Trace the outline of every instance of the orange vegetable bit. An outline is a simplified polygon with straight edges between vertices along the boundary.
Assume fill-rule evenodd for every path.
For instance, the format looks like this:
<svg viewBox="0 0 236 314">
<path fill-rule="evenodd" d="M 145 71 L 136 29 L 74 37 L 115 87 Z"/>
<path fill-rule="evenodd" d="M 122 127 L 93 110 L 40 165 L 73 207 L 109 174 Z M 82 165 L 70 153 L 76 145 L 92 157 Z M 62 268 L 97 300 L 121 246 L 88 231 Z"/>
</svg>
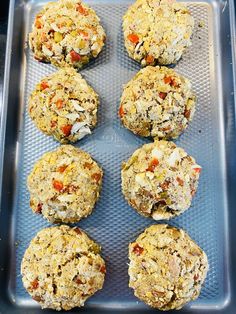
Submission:
<svg viewBox="0 0 236 314">
<path fill-rule="evenodd" d="M 203 168 L 197 167 L 192 169 L 197 173 L 201 173 L 202 169 Z"/>
<path fill-rule="evenodd" d="M 70 54 L 71 60 L 72 62 L 76 62 L 80 61 L 81 57 L 80 55 L 73 50 L 71 50 Z"/>
<path fill-rule="evenodd" d="M 53 182 L 52 182 L 54 189 L 55 189 L 60 192 L 61 191 L 62 191 L 64 187 L 62 182 L 58 180 L 53 179 Z"/>
<path fill-rule="evenodd" d="M 165 76 L 164 79 L 164 83 L 166 84 L 170 84 L 172 82 L 172 78 L 169 76 Z"/>
<path fill-rule="evenodd" d="M 171 130 L 171 126 L 167 126 L 160 129 L 163 131 L 167 131 Z"/>
<path fill-rule="evenodd" d="M 120 105 L 119 111 L 119 115 L 121 118 L 125 115 L 125 111 L 124 110 L 123 105 Z"/>
<path fill-rule="evenodd" d="M 136 243 L 133 248 L 133 252 L 137 255 L 139 256 L 143 253 L 144 249 L 140 246 L 138 246 L 140 245 Z"/>
<path fill-rule="evenodd" d="M 41 41 L 43 42 L 47 42 L 48 38 L 47 39 L 47 34 L 44 32 L 42 32 L 41 37 Z"/>
<path fill-rule="evenodd" d="M 165 181 L 162 183 L 160 185 L 162 189 L 163 190 L 167 190 L 169 186 L 170 182 L 166 180 L 167 181 Z"/>
<path fill-rule="evenodd" d="M 82 284 L 84 283 L 80 280 L 82 279 L 76 278 L 75 281 L 78 285 Z"/>
<path fill-rule="evenodd" d="M 149 55 L 146 57 L 146 61 L 148 64 L 152 64 L 154 61 L 155 60 L 153 56 L 152 55 Z"/>
<path fill-rule="evenodd" d="M 164 100 L 166 98 L 167 94 L 168 93 L 163 92 L 159 92 L 159 97 Z"/>
<path fill-rule="evenodd" d="M 170 84 L 168 85 L 176 87 L 180 86 L 176 83 L 175 79 L 169 76 L 165 76 L 164 79 L 164 83 L 166 84 Z"/>
<path fill-rule="evenodd" d="M 49 86 L 47 82 L 43 81 L 42 83 L 41 81 L 40 88 L 42 90 L 49 88 Z"/>
<path fill-rule="evenodd" d="M 89 34 L 85 31 L 79 29 L 78 32 L 78 34 L 82 35 L 83 37 L 88 38 Z"/>
<path fill-rule="evenodd" d="M 92 177 L 91 175 L 92 179 L 94 179 L 96 182 L 97 184 L 99 182 L 101 178 L 101 174 L 99 173 L 94 173 L 93 175 L 92 173 Z"/>
<path fill-rule="evenodd" d="M 92 169 L 93 165 L 93 163 L 85 162 L 83 166 L 85 167 L 83 168 L 86 168 L 90 170 Z"/>
<path fill-rule="evenodd" d="M 67 165 L 63 165 L 57 168 L 57 172 L 62 173 L 64 172 L 67 167 Z"/>
<path fill-rule="evenodd" d="M 78 4 L 76 10 L 81 14 L 87 16 L 88 15 L 88 11 L 80 4 Z"/>
<path fill-rule="evenodd" d="M 31 288 L 35 290 L 36 289 L 40 286 L 39 285 L 38 278 L 35 278 L 31 283 Z"/>
<path fill-rule="evenodd" d="M 101 265 L 100 270 L 101 273 L 105 274 L 106 273 L 106 269 L 105 265 Z"/>
<path fill-rule="evenodd" d="M 51 119 L 51 123 L 50 124 L 53 129 L 57 124 L 57 122 L 52 120 Z"/>
<path fill-rule="evenodd" d="M 74 228 L 74 230 L 77 234 L 81 235 L 82 233 L 79 227 L 75 227 L 77 228 Z"/>
<path fill-rule="evenodd" d="M 188 109 L 186 109 L 184 113 L 184 117 L 188 119 L 190 118 L 191 111 Z"/>
<path fill-rule="evenodd" d="M 157 158 L 153 158 L 155 159 L 152 159 L 147 169 L 147 171 L 154 172 L 155 168 L 159 165 L 159 162 Z"/>
<path fill-rule="evenodd" d="M 41 29 L 42 28 L 42 24 L 39 17 L 37 17 L 34 24 L 37 29 Z"/>
<path fill-rule="evenodd" d="M 69 136 L 71 133 L 72 125 L 65 125 L 61 127 L 61 129 L 63 133 L 65 136 Z"/>
<path fill-rule="evenodd" d="M 176 179 L 177 181 L 180 186 L 184 186 L 184 182 L 181 178 L 177 177 Z"/>
<path fill-rule="evenodd" d="M 133 44 L 137 44 L 139 41 L 139 36 L 136 34 L 132 34 L 134 33 L 130 34 L 127 36 L 128 40 L 132 42 Z"/>
<path fill-rule="evenodd" d="M 173 78 L 171 85 L 171 86 L 178 87 L 179 87 L 179 85 Z"/>
<path fill-rule="evenodd" d="M 59 110 L 60 109 L 62 108 L 64 104 L 63 105 L 63 100 L 62 99 L 58 99 L 56 102 L 56 106 Z"/>
</svg>

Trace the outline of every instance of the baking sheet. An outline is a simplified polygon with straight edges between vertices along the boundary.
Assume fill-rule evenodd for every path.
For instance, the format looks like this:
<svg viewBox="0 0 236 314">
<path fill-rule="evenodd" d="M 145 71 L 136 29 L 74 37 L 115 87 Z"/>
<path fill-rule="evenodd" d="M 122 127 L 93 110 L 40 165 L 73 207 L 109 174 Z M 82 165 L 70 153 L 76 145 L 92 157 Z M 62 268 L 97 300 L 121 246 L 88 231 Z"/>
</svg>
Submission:
<svg viewBox="0 0 236 314">
<path fill-rule="evenodd" d="M 195 19 L 195 29 L 193 39 L 193 44 L 176 67 L 176 71 L 190 78 L 198 98 L 197 109 L 193 120 L 186 132 L 175 142 L 195 158 L 203 168 L 197 193 L 191 208 L 179 217 L 169 221 L 170 224 L 185 229 L 189 234 L 204 250 L 208 256 L 210 267 L 206 281 L 198 300 L 187 305 L 183 311 L 203 312 L 223 308 L 229 303 L 231 293 L 230 288 L 228 240 L 228 208 L 227 173 L 226 169 L 227 155 L 225 139 L 228 131 L 228 124 L 225 119 L 224 76 L 224 64 L 222 64 L 220 36 L 221 26 L 221 14 L 227 11 L 223 2 L 212 1 L 190 2 L 188 4 Z M 120 186 L 120 170 L 121 162 L 129 157 L 134 150 L 150 140 L 138 137 L 122 127 L 117 114 L 122 87 L 140 68 L 139 64 L 129 58 L 124 47 L 121 24 L 123 15 L 132 1 L 128 0 L 89 0 L 85 1 L 96 10 L 107 33 L 107 43 L 100 56 L 80 72 L 84 77 L 99 94 L 101 102 L 98 115 L 98 124 L 93 133 L 75 145 L 90 153 L 100 164 L 105 172 L 101 197 L 92 215 L 77 224 L 102 245 L 104 258 L 107 264 L 107 273 L 104 288 L 86 302 L 86 309 L 106 309 L 113 312 L 120 309 L 127 310 L 138 310 L 149 313 L 150 308 L 133 296 L 133 291 L 128 288 L 128 257 L 128 243 L 134 240 L 145 227 L 156 222 L 138 215 L 123 199 Z M 20 265 L 23 254 L 31 239 L 41 229 L 50 225 L 41 217 L 33 214 L 29 206 L 29 194 L 26 187 L 26 180 L 35 162 L 42 154 L 59 146 L 57 142 L 38 131 L 30 119 L 26 110 L 28 98 L 35 85 L 42 77 L 55 71 L 55 67 L 39 63 L 34 60 L 30 51 L 24 45 L 34 17 L 46 1 L 23 1 L 17 8 L 23 15 L 19 17 L 15 6 L 15 25 L 17 25 L 16 18 L 22 19 L 19 28 L 23 26 L 19 39 L 12 43 L 20 50 L 18 57 L 21 61 L 15 77 L 18 78 L 18 96 L 16 102 L 7 104 L 16 112 L 17 133 L 11 135 L 12 143 L 15 143 L 13 160 L 15 165 L 14 180 L 11 184 L 12 193 L 11 208 L 7 209 L 11 211 L 11 228 L 9 266 L 7 279 L 8 297 L 19 310 L 33 309 L 38 307 L 37 303 L 31 299 L 23 287 L 20 274 Z M 14 76 L 14 69 L 11 65 L 10 71 Z"/>
</svg>

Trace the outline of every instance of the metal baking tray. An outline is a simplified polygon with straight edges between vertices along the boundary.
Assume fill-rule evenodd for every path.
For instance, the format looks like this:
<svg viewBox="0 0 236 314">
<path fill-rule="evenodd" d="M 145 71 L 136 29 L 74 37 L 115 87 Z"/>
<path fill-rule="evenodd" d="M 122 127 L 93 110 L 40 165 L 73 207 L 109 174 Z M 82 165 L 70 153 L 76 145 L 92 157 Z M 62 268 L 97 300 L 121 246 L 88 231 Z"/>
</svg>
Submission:
<svg viewBox="0 0 236 314">
<path fill-rule="evenodd" d="M 223 1 L 207 0 L 188 2 L 196 22 L 193 44 L 176 67 L 178 71 L 190 78 L 198 97 L 197 110 L 193 121 L 185 132 L 176 142 L 194 156 L 203 169 L 197 194 L 190 209 L 179 217 L 171 220 L 171 224 L 185 229 L 208 254 L 210 269 L 199 299 L 187 305 L 181 312 L 186 313 L 236 313 L 236 254 L 234 225 L 236 221 L 236 179 L 235 104 L 234 100 L 235 84 L 235 33 L 234 4 L 233 0 Z M 80 72 L 100 95 L 101 101 L 98 117 L 98 124 L 92 135 L 75 144 L 91 154 L 102 166 L 105 172 L 101 197 L 93 214 L 78 224 L 103 246 L 103 255 L 107 263 L 107 273 L 104 288 L 87 302 L 85 308 L 78 310 L 84 313 L 157 313 L 133 296 L 133 292 L 128 286 L 127 263 L 128 243 L 134 240 L 145 227 L 154 223 L 151 219 L 142 217 L 126 204 L 121 193 L 120 183 L 120 164 L 138 147 L 151 140 L 137 137 L 121 126 L 117 113 L 122 87 L 141 67 L 129 58 L 124 48 L 121 25 L 123 15 L 130 4 L 131 0 L 88 0 L 87 2 L 96 10 L 107 32 L 107 43 L 100 56 Z M 52 66 L 36 62 L 25 44 L 35 14 L 46 1 L 24 0 L 11 0 L 10 6 L 3 103 L 1 108 L 0 167 L 1 186 L 0 227 L 0 313 L 40 313 L 40 309 L 36 302 L 31 299 L 23 287 L 20 274 L 20 265 L 23 254 L 31 239 L 40 229 L 49 225 L 42 217 L 34 215 L 29 207 L 29 194 L 26 187 L 26 179 L 35 161 L 45 152 L 56 148 L 59 144 L 36 129 L 26 111 L 28 97 L 34 86 L 43 76 L 57 70 Z M 46 309 L 44 313 L 54 312 Z M 78 308 L 70 312 L 77 313 Z"/>
</svg>

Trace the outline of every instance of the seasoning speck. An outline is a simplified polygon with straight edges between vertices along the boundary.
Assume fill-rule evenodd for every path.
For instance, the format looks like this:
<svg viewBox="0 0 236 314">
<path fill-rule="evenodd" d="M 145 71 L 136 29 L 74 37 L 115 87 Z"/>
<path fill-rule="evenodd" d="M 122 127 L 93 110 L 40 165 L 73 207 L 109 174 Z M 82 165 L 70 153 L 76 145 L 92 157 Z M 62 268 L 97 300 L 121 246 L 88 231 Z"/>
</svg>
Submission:
<svg viewBox="0 0 236 314">
<path fill-rule="evenodd" d="M 198 27 L 203 28 L 205 26 L 205 22 L 202 20 L 201 19 L 198 23 Z"/>
</svg>

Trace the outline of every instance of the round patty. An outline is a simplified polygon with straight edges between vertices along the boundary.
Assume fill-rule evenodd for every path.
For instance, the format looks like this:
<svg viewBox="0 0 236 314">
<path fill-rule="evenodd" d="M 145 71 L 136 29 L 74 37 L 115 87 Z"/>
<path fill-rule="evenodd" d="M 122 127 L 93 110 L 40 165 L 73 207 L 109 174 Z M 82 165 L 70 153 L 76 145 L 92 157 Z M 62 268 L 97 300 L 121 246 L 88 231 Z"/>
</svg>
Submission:
<svg viewBox="0 0 236 314">
<path fill-rule="evenodd" d="M 180 59 L 185 49 L 191 45 L 191 40 L 194 24 L 194 20 L 186 6 L 178 2 L 166 0 L 137 0 L 134 4 L 130 6 L 123 18 L 123 26 L 125 45 L 130 57 L 139 62 L 144 66 L 147 65 L 160 64 L 165 65 L 175 63 Z"/>
<path fill-rule="evenodd" d="M 99 101 L 98 96 L 94 90 L 87 83 L 82 77 L 82 76 L 73 69 L 61 69 L 57 72 L 50 75 L 42 79 L 36 86 L 29 99 L 29 104 L 28 111 L 31 118 L 39 129 L 44 133 L 52 136 L 61 143 L 75 142 L 88 134 L 91 134 L 91 129 L 94 128 L 97 122 L 97 109 L 99 105 Z"/>
<path fill-rule="evenodd" d="M 62 222 L 69 223 L 76 222 L 83 218 L 88 216 L 92 211 L 99 196 L 101 188 L 103 174 L 102 170 L 89 154 L 81 150 L 70 145 L 62 145 L 54 151 L 45 153 L 35 164 L 32 171 L 28 177 L 27 183 L 30 194 L 30 205 L 34 213 L 42 214 L 49 222 L 56 223 Z"/>
<path fill-rule="evenodd" d="M 194 114 L 195 110 L 196 97 L 192 90 L 190 81 L 185 77 L 178 74 L 172 69 L 165 67 L 158 67 L 148 66 L 137 73 L 128 83 L 124 88 L 119 109 L 119 115 L 124 126 L 136 134 L 143 136 L 151 136 L 165 139 L 176 138 L 186 129 Z"/>
<path fill-rule="evenodd" d="M 102 289 L 106 270 L 104 261 L 100 255 L 101 247 L 92 240 L 79 228 L 71 228 L 63 225 L 55 227 L 47 228 L 40 231 L 31 242 L 24 255 L 21 266 L 21 272 L 24 287 L 32 297 L 36 301 L 40 304 L 42 308 L 49 308 L 57 310 L 69 310 L 75 307 L 83 306 L 85 301 L 97 291 Z"/>
<path fill-rule="evenodd" d="M 90 59 L 97 57 L 97 56 L 103 48 L 106 36 L 104 30 L 100 24 L 100 20 L 96 14 L 95 11 L 79 0 L 58 0 L 60 1 L 47 3 L 40 12 L 36 16 L 34 23 L 32 27 L 32 31 L 29 35 L 29 45 L 34 54 L 35 59 L 45 62 L 49 62 L 59 67 L 71 66 L 77 68 L 81 68 L 83 65 L 88 63 Z"/>
<path fill-rule="evenodd" d="M 134 289 L 135 296 L 154 308 L 167 311 L 167 310 L 178 309 L 182 308 L 187 302 L 194 300 L 199 296 L 201 288 L 206 276 L 208 269 L 208 263 L 206 254 L 203 251 L 184 231 L 164 224 L 149 226 L 143 233 L 139 235 L 135 242 L 129 244 L 129 257 L 130 261 L 129 268 L 129 275 L 130 277 L 129 286 Z"/>
<path fill-rule="evenodd" d="M 201 166 L 197 165 L 194 159 L 190 156 L 181 148 L 177 147 L 174 143 L 161 140 L 153 143 L 143 145 L 143 146 L 135 151 L 128 161 L 123 163 L 121 175 L 122 179 L 122 190 L 125 197 L 129 204 L 144 216 L 151 217 L 156 220 L 169 219 L 179 215 L 189 208 L 193 197 L 197 189 L 199 176 L 201 171 Z"/>
</svg>

